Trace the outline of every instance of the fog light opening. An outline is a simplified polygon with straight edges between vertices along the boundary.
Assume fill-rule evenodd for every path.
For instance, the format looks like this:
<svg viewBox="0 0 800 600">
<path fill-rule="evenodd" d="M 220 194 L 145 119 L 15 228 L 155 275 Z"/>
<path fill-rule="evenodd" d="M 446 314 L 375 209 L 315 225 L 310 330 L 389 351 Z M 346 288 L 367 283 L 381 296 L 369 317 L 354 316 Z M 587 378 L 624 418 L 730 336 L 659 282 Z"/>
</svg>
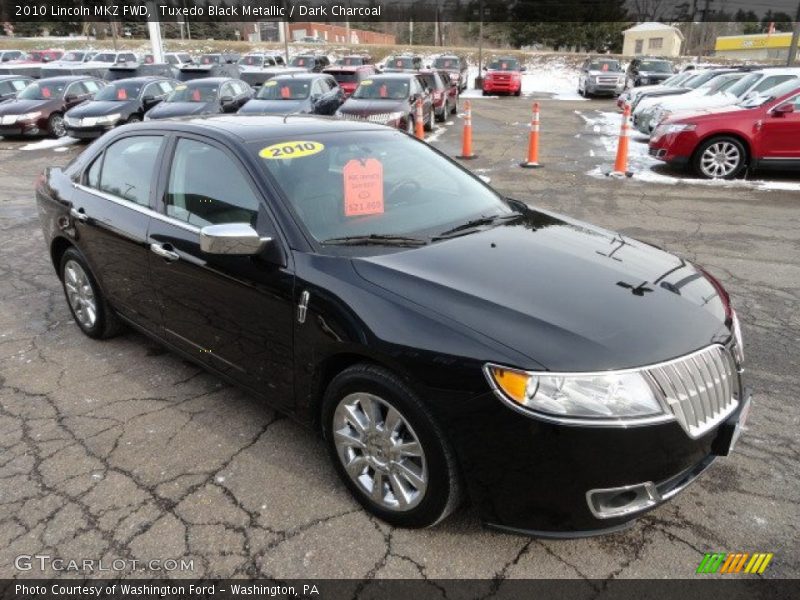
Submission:
<svg viewBox="0 0 800 600">
<path fill-rule="evenodd" d="M 644 483 L 614 488 L 590 490 L 586 495 L 589 507 L 595 518 L 604 519 L 619 517 L 639 512 L 655 505 L 661 501 L 661 496 L 652 482 L 644 482 Z"/>
</svg>

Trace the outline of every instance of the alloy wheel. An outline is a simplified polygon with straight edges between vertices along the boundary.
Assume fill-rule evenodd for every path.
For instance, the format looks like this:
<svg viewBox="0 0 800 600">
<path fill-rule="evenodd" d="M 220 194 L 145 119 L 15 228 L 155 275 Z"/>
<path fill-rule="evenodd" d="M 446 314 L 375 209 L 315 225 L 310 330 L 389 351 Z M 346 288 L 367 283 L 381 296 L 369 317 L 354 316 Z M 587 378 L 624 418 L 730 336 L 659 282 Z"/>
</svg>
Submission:
<svg viewBox="0 0 800 600">
<path fill-rule="evenodd" d="M 727 141 L 721 141 L 712 144 L 707 148 L 703 152 L 700 159 L 700 168 L 704 175 L 710 178 L 724 178 L 729 176 L 735 172 L 739 167 L 742 159 L 742 155 L 740 149 L 732 143 Z"/>
<path fill-rule="evenodd" d="M 63 118 L 61 115 L 53 115 L 50 119 L 50 123 L 51 133 L 57 137 L 64 137 L 66 134 L 66 130 Z"/>
<path fill-rule="evenodd" d="M 69 260 L 64 267 L 64 284 L 67 295 L 68 301 L 80 325 L 86 329 L 91 329 L 97 321 L 97 303 L 91 283 L 87 274 L 83 268 L 77 261 Z"/>
<path fill-rule="evenodd" d="M 353 393 L 344 397 L 336 407 L 333 418 L 333 440 L 340 460 L 348 476 L 365 495 L 382 508 L 398 512 L 410 510 L 419 504 L 424 497 L 428 486 L 428 471 L 426 457 L 418 437 L 405 417 L 386 400 L 370 393 Z"/>
</svg>

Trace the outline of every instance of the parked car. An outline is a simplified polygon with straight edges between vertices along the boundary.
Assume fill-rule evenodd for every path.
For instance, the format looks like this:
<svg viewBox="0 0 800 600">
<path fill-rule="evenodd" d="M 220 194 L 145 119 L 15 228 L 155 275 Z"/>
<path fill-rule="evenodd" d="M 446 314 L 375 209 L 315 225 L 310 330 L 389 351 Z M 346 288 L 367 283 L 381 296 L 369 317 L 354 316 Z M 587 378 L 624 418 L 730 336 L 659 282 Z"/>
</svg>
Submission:
<svg viewBox="0 0 800 600">
<path fill-rule="evenodd" d="M 327 56 L 319 54 L 300 54 L 291 59 L 289 66 L 297 68 L 301 68 L 311 72 L 319 73 L 324 69 L 330 66 L 330 60 Z"/>
<path fill-rule="evenodd" d="M 25 52 L 21 50 L 9 49 L 4 50 L 0 50 L 0 62 L 5 63 L 7 62 L 19 60 L 23 58 L 25 54 Z"/>
<path fill-rule="evenodd" d="M 453 94 L 456 90 L 451 86 L 447 73 L 431 69 L 419 71 L 419 76 L 423 79 L 430 93 L 435 117 L 438 121 L 442 122 L 446 120 L 449 115 L 457 113 L 457 95 L 454 102 Z"/>
<path fill-rule="evenodd" d="M 344 93 L 331 75 L 323 74 L 302 73 L 276 76 L 265 83 L 252 98 L 239 109 L 238 114 L 306 114 L 333 115 L 345 100 Z"/>
<path fill-rule="evenodd" d="M 625 74 L 619 61 L 615 59 L 600 57 L 586 59 L 580 70 L 578 84 L 578 93 L 585 97 L 600 95 L 617 96 L 625 89 Z"/>
<path fill-rule="evenodd" d="M 33 79 L 29 77 L 18 75 L 0 75 L 0 103 L 10 100 L 16 97 L 19 92 L 33 82 Z"/>
<path fill-rule="evenodd" d="M 696 75 L 695 71 L 689 71 L 676 74 L 659 84 L 648 85 L 635 88 L 627 88 L 617 97 L 617 105 L 621 110 L 627 104 L 632 105 L 640 95 L 652 92 L 667 91 L 673 91 L 668 88 L 679 88 L 683 83 Z"/>
<path fill-rule="evenodd" d="M 335 66 L 344 67 L 357 67 L 369 65 L 373 65 L 373 61 L 372 57 L 366 54 L 360 54 L 356 55 L 349 55 L 340 57 L 335 63 Z"/>
<path fill-rule="evenodd" d="M 631 105 L 631 109 L 635 124 L 639 114 L 640 114 L 662 100 L 661 99 L 666 96 L 676 96 L 686 94 L 704 86 L 708 87 L 712 79 L 737 71 L 736 69 L 716 69 L 718 70 L 700 71 L 695 71 L 693 76 L 690 77 L 678 86 L 664 87 L 636 95 Z"/>
<path fill-rule="evenodd" d="M 743 100 L 736 106 L 711 108 L 694 112 L 676 113 L 660 123 L 650 139 L 649 150 L 651 155 L 674 166 L 689 167 L 698 175 L 705 178 L 735 178 L 747 168 L 754 169 L 770 167 L 800 169 L 800 85 L 797 80 L 789 80 L 770 90 L 767 95 Z"/>
<path fill-rule="evenodd" d="M 750 395 L 743 382 L 743 347 L 737 315 L 723 286 L 702 268 L 653 246 L 507 198 L 428 144 L 381 126 L 324 119 L 238 116 L 136 124 L 117 128 L 62 168 L 50 167 L 36 185 L 35 196 L 46 247 L 78 329 L 92 339 L 109 338 L 129 323 L 172 350 L 319 432 L 338 476 L 366 510 L 395 527 L 426 527 L 445 519 L 467 497 L 484 523 L 508 531 L 538 535 L 587 535 L 616 531 L 686 488 L 716 459 L 730 453 L 750 411 Z M 624 245 L 610 261 L 604 253 L 624 237 Z"/>
<path fill-rule="evenodd" d="M 7 74 L 22 75 L 38 79 L 42 77 L 42 69 L 52 63 L 58 60 L 64 53 L 59 50 L 38 50 L 25 53 L 21 55 L 16 54 L 17 51 L 12 50 L 8 59 L 1 63 L 0 74 Z M 12 55 L 16 58 L 10 58 Z"/>
<path fill-rule="evenodd" d="M 757 96 L 784 82 L 800 78 L 800 68 L 778 68 L 749 73 L 741 72 L 728 74 L 714 79 L 710 83 L 718 82 L 716 86 L 712 86 L 705 94 L 700 94 L 701 88 L 684 95 L 666 98 L 656 104 L 642 114 L 640 128 L 645 130 L 649 134 L 663 120 L 678 111 L 695 110 L 720 106 L 728 106 L 736 103 L 741 99 Z"/>
<path fill-rule="evenodd" d="M 286 66 L 281 56 L 268 53 L 250 53 L 241 57 L 237 63 L 243 72 L 249 69 L 260 69 L 270 67 Z M 281 59 L 280 63 L 275 59 Z"/>
<path fill-rule="evenodd" d="M 417 71 L 422 68 L 423 64 L 422 56 L 407 54 L 388 56 L 384 61 L 383 71 L 389 73 L 394 72 Z"/>
<path fill-rule="evenodd" d="M 68 76 L 37 80 L 21 90 L 15 98 L 0 104 L 0 135 L 7 137 L 48 135 L 54 137 L 63 137 L 66 133 L 64 114 L 71 108 L 91 98 L 105 85 L 103 81 L 94 78 L 82 76 Z"/>
<path fill-rule="evenodd" d="M 468 65 L 465 58 L 454 55 L 441 55 L 434 58 L 432 67 L 441 71 L 447 71 L 451 80 L 456 83 L 460 93 L 467 89 L 468 81 Z"/>
<path fill-rule="evenodd" d="M 102 78 L 106 81 L 113 81 L 137 77 L 156 76 L 175 80 L 181 71 L 168 63 L 144 63 L 130 62 L 128 63 L 118 63 L 111 66 L 106 70 Z"/>
<path fill-rule="evenodd" d="M 192 63 L 182 66 L 178 71 L 176 79 L 184 82 L 206 78 L 227 78 L 240 79 L 242 74 L 240 68 L 237 64 L 208 62 L 203 64 L 197 63 Z"/>
<path fill-rule="evenodd" d="M 89 67 L 108 68 L 116 64 L 135 63 L 141 62 L 140 56 L 134 52 L 128 51 L 116 51 L 102 50 L 96 52 L 89 61 L 85 62 L 84 66 Z"/>
<path fill-rule="evenodd" d="M 75 50 L 69 51 L 64 54 L 57 60 L 52 63 L 54 65 L 78 65 L 89 62 L 97 52 L 88 48 L 87 50 Z"/>
<path fill-rule="evenodd" d="M 238 79 L 220 78 L 205 78 L 191 81 L 177 85 L 171 93 L 161 102 L 148 111 L 145 115 L 145 120 L 165 119 L 184 116 L 205 115 L 221 113 L 234 113 L 246 103 L 253 96 L 253 90 L 244 82 Z"/>
<path fill-rule="evenodd" d="M 163 100 L 178 85 L 177 81 L 159 77 L 137 77 L 115 81 L 98 92 L 92 100 L 83 103 L 71 109 L 65 115 L 64 120 L 67 136 L 83 139 L 96 138 L 118 125 L 142 121 L 145 113 Z"/>
<path fill-rule="evenodd" d="M 627 68 L 626 77 L 626 87 L 638 87 L 644 85 L 657 84 L 666 80 L 674 74 L 674 67 L 670 61 L 663 59 L 640 57 L 632 59 Z"/>
<path fill-rule="evenodd" d="M 35 50 L 27 52 L 24 56 L 15 59 L 11 59 L 19 62 L 30 63 L 47 63 L 57 61 L 63 56 L 64 52 L 60 50 L 47 49 L 49 50 Z"/>
<path fill-rule="evenodd" d="M 434 126 L 433 106 L 431 96 L 418 74 L 412 73 L 384 73 L 361 82 L 353 94 L 345 101 L 336 114 L 339 118 L 351 120 L 364 120 L 387 125 L 404 130 L 412 135 L 415 130 L 417 99 L 423 102 L 423 123 L 425 131 L 431 131 Z"/>
<path fill-rule="evenodd" d="M 517 96 L 521 96 L 521 73 L 525 71 L 525 67 L 520 65 L 519 61 L 515 58 L 511 57 L 499 57 L 491 60 L 486 67 L 483 79 L 482 92 L 483 95 L 491 95 L 499 93 L 512 94 Z"/>
<path fill-rule="evenodd" d="M 168 52 L 164 54 L 164 61 L 171 66 L 178 69 L 186 65 L 192 64 L 194 61 L 192 57 L 189 53 L 181 52 Z M 147 64 L 155 63 L 155 57 L 151 54 L 146 54 L 143 61 Z"/>
<path fill-rule="evenodd" d="M 346 97 L 349 97 L 357 87 L 360 82 L 375 75 L 376 71 L 374 65 L 370 64 L 351 66 L 345 66 L 337 64 L 326 68 L 323 72 L 334 77 Z"/>
<path fill-rule="evenodd" d="M 240 60 L 241 56 L 239 53 L 233 53 L 229 52 L 227 53 L 209 53 L 200 55 L 196 62 L 198 65 L 212 65 L 235 64 Z"/>
</svg>

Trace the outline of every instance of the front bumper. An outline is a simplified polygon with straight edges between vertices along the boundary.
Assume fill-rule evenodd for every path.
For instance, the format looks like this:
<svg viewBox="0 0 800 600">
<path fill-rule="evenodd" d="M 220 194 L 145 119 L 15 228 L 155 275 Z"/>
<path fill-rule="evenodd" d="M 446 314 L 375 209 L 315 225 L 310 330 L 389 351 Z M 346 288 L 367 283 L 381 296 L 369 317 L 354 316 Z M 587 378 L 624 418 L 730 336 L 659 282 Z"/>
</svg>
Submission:
<svg viewBox="0 0 800 600">
<path fill-rule="evenodd" d="M 482 88 L 484 92 L 501 93 L 515 93 L 521 90 L 521 81 L 507 80 L 488 80 L 484 79 Z"/>
<path fill-rule="evenodd" d="M 46 126 L 41 128 L 39 123 L 31 121 L 32 122 L 18 122 L 12 125 L 0 125 L 0 136 L 32 136 L 43 135 L 47 133 Z"/>
<path fill-rule="evenodd" d="M 460 406 L 460 416 L 451 413 L 453 440 L 472 499 L 487 527 L 545 537 L 580 537 L 614 532 L 627 527 L 639 516 L 673 497 L 697 478 L 717 457 L 726 453 L 738 418 L 749 397 L 746 393 L 732 414 L 719 426 L 697 439 L 691 439 L 677 422 L 628 428 L 563 426 L 521 416 L 502 405 L 492 393 L 475 398 Z M 652 498 L 628 512 L 602 514 L 602 503 L 592 506 L 590 497 L 603 498 L 612 506 L 626 502 L 626 496 L 590 494 L 646 484 L 653 493 Z"/>
<path fill-rule="evenodd" d="M 106 125 L 99 125 L 91 127 L 78 127 L 67 125 L 66 130 L 68 136 L 80 139 L 96 139 L 104 134 L 114 128 L 115 125 L 110 124 Z"/>
</svg>

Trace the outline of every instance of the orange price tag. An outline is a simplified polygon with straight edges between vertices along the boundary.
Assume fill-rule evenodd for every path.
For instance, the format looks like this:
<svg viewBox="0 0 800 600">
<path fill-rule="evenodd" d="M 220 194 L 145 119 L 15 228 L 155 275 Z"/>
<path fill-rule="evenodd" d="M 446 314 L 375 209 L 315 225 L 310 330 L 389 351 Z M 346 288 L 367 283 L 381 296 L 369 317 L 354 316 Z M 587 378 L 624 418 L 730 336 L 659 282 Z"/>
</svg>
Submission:
<svg viewBox="0 0 800 600">
<path fill-rule="evenodd" d="M 344 210 L 345 216 L 350 217 L 384 213 L 383 182 L 383 168 L 381 163 L 376 159 L 369 158 L 364 160 L 356 159 L 350 160 L 343 168 L 344 190 Z"/>
<path fill-rule="evenodd" d="M 603 63 L 602 66 L 602 71 L 606 72 L 607 70 L 608 72 L 609 67 L 608 63 Z"/>
</svg>

